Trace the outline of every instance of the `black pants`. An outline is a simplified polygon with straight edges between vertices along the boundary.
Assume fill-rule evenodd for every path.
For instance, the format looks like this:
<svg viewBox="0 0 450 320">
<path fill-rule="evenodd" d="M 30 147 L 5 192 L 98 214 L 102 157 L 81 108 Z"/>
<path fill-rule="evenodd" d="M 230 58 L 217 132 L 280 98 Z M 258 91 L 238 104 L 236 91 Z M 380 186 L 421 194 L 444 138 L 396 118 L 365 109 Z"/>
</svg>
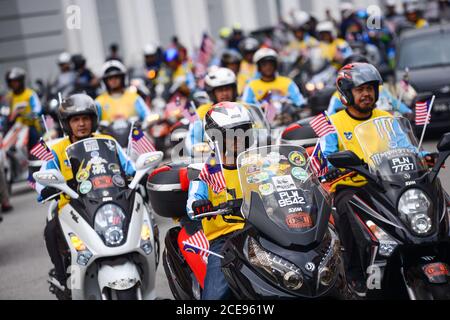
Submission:
<svg viewBox="0 0 450 320">
<path fill-rule="evenodd" d="M 55 268 L 56 276 L 57 279 L 61 284 L 66 285 L 67 278 L 63 258 L 60 250 L 60 246 L 62 239 L 61 228 L 59 224 L 59 220 L 57 216 L 50 220 L 47 224 L 44 231 L 44 237 L 48 253 L 53 264 Z"/>
<path fill-rule="evenodd" d="M 360 188 L 352 187 L 343 187 L 337 189 L 334 200 L 337 215 L 336 224 L 338 230 L 339 236 L 345 250 L 344 259 L 344 264 L 347 274 L 351 277 L 361 281 L 364 277 L 365 271 L 362 266 L 361 259 L 358 248 L 351 226 L 348 216 L 353 214 L 353 212 L 349 212 L 348 204 L 351 199 L 357 192 L 360 197 Z"/>
</svg>

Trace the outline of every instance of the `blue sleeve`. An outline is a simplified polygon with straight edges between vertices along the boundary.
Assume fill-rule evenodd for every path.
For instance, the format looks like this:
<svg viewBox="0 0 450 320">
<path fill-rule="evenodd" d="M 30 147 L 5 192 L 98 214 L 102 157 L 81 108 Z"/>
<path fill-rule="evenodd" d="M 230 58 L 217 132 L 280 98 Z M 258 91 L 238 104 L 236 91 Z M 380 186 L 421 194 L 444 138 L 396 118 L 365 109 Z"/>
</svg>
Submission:
<svg viewBox="0 0 450 320">
<path fill-rule="evenodd" d="M 353 52 L 349 44 L 347 43 L 346 43 L 339 47 L 339 49 L 342 53 L 342 57 L 345 59 L 352 55 L 353 53 Z"/>
<path fill-rule="evenodd" d="M 116 141 L 116 144 L 118 152 L 119 160 L 121 164 L 121 166 L 127 176 L 134 176 L 136 171 L 133 163 L 129 158 L 123 151 L 119 144 Z"/>
<path fill-rule="evenodd" d="M 194 76 L 192 72 L 187 72 L 186 75 L 186 84 L 188 88 L 192 91 L 194 91 L 196 87 L 195 77 Z"/>
<path fill-rule="evenodd" d="M 290 82 L 288 89 L 288 95 L 289 97 L 298 108 L 306 103 L 306 101 L 302 94 L 301 94 L 299 89 L 297 85 L 292 81 Z"/>
<path fill-rule="evenodd" d="M 191 142 L 191 145 L 195 145 L 193 144 L 204 142 L 204 135 L 203 124 L 201 120 L 195 120 L 190 127 L 189 138 Z"/>
<path fill-rule="evenodd" d="M 195 180 L 190 182 L 188 194 L 188 198 L 186 207 L 188 215 L 192 218 L 193 214 L 193 212 L 192 205 L 194 201 L 199 200 L 207 200 L 208 198 L 208 188 L 207 184 L 203 181 L 199 180 Z"/>
<path fill-rule="evenodd" d="M 140 120 L 143 121 L 150 115 L 150 111 L 148 107 L 142 98 L 143 97 L 138 96 L 136 99 L 135 104 L 135 108 L 136 112 L 138 115 Z"/>
<path fill-rule="evenodd" d="M 400 101 L 400 105 L 398 108 L 399 100 L 400 99 L 395 98 L 389 91 L 383 87 L 382 90 L 382 94 L 384 94 L 394 108 L 394 110 L 396 110 L 402 114 L 405 114 L 412 113 L 412 111 L 407 105 Z"/>
<path fill-rule="evenodd" d="M 340 151 L 339 150 L 338 137 L 336 133 L 330 133 L 320 139 L 320 146 L 324 156 L 326 158 L 331 154 L 333 154 Z M 332 168 L 332 166 L 328 161 L 328 166 Z"/>
<path fill-rule="evenodd" d="M 327 111 L 328 115 L 330 115 L 334 114 L 338 111 L 345 108 L 341 101 L 337 96 L 333 95 L 330 101 Z"/>
<path fill-rule="evenodd" d="M 96 106 L 97 108 L 99 122 L 100 121 L 102 120 L 102 107 L 98 101 L 95 101 Z"/>
<path fill-rule="evenodd" d="M 41 115 L 42 111 L 42 107 L 39 98 L 35 92 L 34 91 L 30 98 L 29 102 L 31 107 L 32 112 L 38 115 Z"/>
<path fill-rule="evenodd" d="M 252 89 L 250 86 L 251 85 L 247 85 L 244 90 L 242 98 L 242 100 L 244 103 L 255 104 L 257 103 L 256 98 Z"/>
</svg>

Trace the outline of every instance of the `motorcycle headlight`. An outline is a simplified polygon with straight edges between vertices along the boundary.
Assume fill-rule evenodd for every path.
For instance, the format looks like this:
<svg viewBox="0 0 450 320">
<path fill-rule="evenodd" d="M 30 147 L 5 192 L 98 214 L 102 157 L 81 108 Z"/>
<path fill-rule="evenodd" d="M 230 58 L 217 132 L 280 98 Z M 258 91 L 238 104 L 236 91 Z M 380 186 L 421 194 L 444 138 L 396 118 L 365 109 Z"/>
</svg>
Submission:
<svg viewBox="0 0 450 320">
<path fill-rule="evenodd" d="M 332 284 L 333 280 L 335 277 L 339 267 L 340 262 L 340 249 L 341 251 L 340 242 L 338 237 L 335 233 L 331 231 L 331 240 L 328 249 L 324 255 L 320 263 L 318 268 L 319 280 L 320 284 L 324 286 L 328 286 Z"/>
<path fill-rule="evenodd" d="M 104 240 L 106 245 L 111 246 L 118 246 L 123 242 L 124 238 L 124 229 L 125 215 L 123 210 L 118 206 L 114 204 L 106 204 L 99 208 L 95 216 L 94 226 L 95 230 Z"/>
<path fill-rule="evenodd" d="M 430 207 L 430 201 L 427 196 L 424 192 L 418 189 L 409 189 L 403 193 L 399 200 L 398 207 L 398 211 L 403 222 L 410 227 L 415 234 L 420 235 L 424 235 L 428 234 L 431 230 L 433 225 L 432 217 L 429 211 Z"/>
<path fill-rule="evenodd" d="M 323 82 L 318 82 L 316 85 L 316 89 L 318 90 L 322 90 L 325 86 Z"/>
<path fill-rule="evenodd" d="M 313 83 L 309 82 L 305 85 L 306 90 L 310 91 L 310 92 L 315 90 L 315 85 Z"/>
<path fill-rule="evenodd" d="M 251 264 L 261 270 L 278 285 L 290 290 L 297 290 L 301 288 L 303 284 L 303 276 L 301 270 L 295 265 L 272 253 L 262 248 L 255 239 L 249 237 L 248 244 L 248 259 Z"/>
</svg>

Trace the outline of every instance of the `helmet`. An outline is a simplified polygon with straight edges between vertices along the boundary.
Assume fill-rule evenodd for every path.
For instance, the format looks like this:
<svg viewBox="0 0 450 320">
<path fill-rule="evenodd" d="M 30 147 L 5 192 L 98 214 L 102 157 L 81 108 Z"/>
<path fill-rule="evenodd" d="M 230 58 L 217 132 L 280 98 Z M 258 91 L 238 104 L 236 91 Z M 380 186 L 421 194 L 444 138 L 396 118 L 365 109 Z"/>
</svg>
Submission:
<svg viewBox="0 0 450 320">
<path fill-rule="evenodd" d="M 74 116 L 83 115 L 87 115 L 91 116 L 92 122 L 92 132 L 96 131 L 98 126 L 98 114 L 97 107 L 93 99 L 89 96 L 85 94 L 74 94 L 63 100 L 58 110 L 58 115 L 63 129 L 65 133 L 71 134 L 71 129 L 69 123 L 70 118 Z"/>
<path fill-rule="evenodd" d="M 224 67 L 229 64 L 238 64 L 241 62 L 242 58 L 241 54 L 234 50 L 229 49 L 224 51 L 221 57 L 221 66 Z"/>
<path fill-rule="evenodd" d="M 145 56 L 151 55 L 155 55 L 156 54 L 158 49 L 157 46 L 152 43 L 148 43 L 150 44 L 146 44 L 143 51 Z"/>
<path fill-rule="evenodd" d="M 359 62 L 364 63 L 369 63 L 368 59 L 364 56 L 360 54 L 352 54 L 345 59 L 343 63 L 344 66 L 351 63 L 355 63 Z"/>
<path fill-rule="evenodd" d="M 348 18 L 354 13 L 355 9 L 355 8 L 353 4 L 349 2 L 342 2 L 339 7 L 339 8 L 342 13 L 344 19 L 346 19 Z"/>
<path fill-rule="evenodd" d="M 336 37 L 337 35 L 336 30 L 334 26 L 333 22 L 329 21 L 324 21 L 319 23 L 318 23 L 316 28 L 316 32 L 319 33 L 323 32 L 327 32 L 331 33 L 333 37 Z"/>
<path fill-rule="evenodd" d="M 69 64 L 71 61 L 71 56 L 68 52 L 65 52 L 61 53 L 58 57 L 58 64 Z"/>
<path fill-rule="evenodd" d="M 252 129 L 254 121 L 250 113 L 244 104 L 236 102 L 222 102 L 215 105 L 205 114 L 204 129 L 206 136 L 210 143 L 218 142 L 220 147 L 224 148 L 225 144 L 225 139 L 228 137 L 235 137 L 236 130 L 240 129 L 247 133 L 247 130 Z M 250 139 L 245 139 L 246 144 L 245 147 L 248 148 L 256 140 L 250 136 Z M 219 137 L 222 141 L 218 141 Z M 237 154 L 233 156 L 237 157 Z"/>
<path fill-rule="evenodd" d="M 227 68 L 215 68 L 209 72 L 205 77 L 206 89 L 212 101 L 216 103 L 216 99 L 213 93 L 214 89 L 225 86 L 232 86 L 234 92 L 234 96 L 237 97 L 237 84 L 236 77 L 233 71 Z"/>
<path fill-rule="evenodd" d="M 294 29 L 298 29 L 302 28 L 308 23 L 310 19 L 310 15 L 306 12 L 305 11 L 297 10 L 298 11 L 294 11 L 292 15 L 292 22 L 291 27 Z"/>
<path fill-rule="evenodd" d="M 208 93 L 205 91 L 197 91 L 193 93 L 193 98 L 192 98 L 196 106 L 199 106 L 210 102 L 210 99 Z"/>
<path fill-rule="evenodd" d="M 261 48 L 255 52 L 255 54 L 253 58 L 253 63 L 258 64 L 262 61 L 265 60 L 271 60 L 275 62 L 277 62 L 278 58 L 278 55 L 276 51 L 272 49 L 268 48 Z"/>
<path fill-rule="evenodd" d="M 25 81 L 26 73 L 24 69 L 18 67 L 14 67 L 6 73 L 5 78 L 6 82 L 9 84 L 10 81 L 17 80 L 23 82 Z"/>
<path fill-rule="evenodd" d="M 232 31 L 231 28 L 227 27 L 222 27 L 219 31 L 219 36 L 223 39 L 228 39 L 230 36 Z"/>
<path fill-rule="evenodd" d="M 364 84 L 372 83 L 375 87 L 375 101 L 379 100 L 378 99 L 379 93 L 379 87 L 382 83 L 382 79 L 380 74 L 376 68 L 372 65 L 368 63 L 352 63 L 346 65 L 339 70 L 336 81 L 336 85 L 341 97 L 341 100 L 344 105 L 349 106 L 354 105 L 355 101 L 351 90 Z"/>
<path fill-rule="evenodd" d="M 168 48 L 164 53 L 164 59 L 166 62 L 177 61 L 179 58 L 179 53 L 177 49 L 175 48 Z"/>
<path fill-rule="evenodd" d="M 239 49 L 242 54 L 246 53 L 247 52 L 254 52 L 258 50 L 260 46 L 260 45 L 257 39 L 251 37 L 247 37 L 242 40 L 241 41 L 239 44 Z"/>
<path fill-rule="evenodd" d="M 108 90 L 108 86 L 106 82 L 106 79 L 113 76 L 121 76 L 122 78 L 123 85 L 126 86 L 126 76 L 127 70 L 126 68 L 120 61 L 116 60 L 110 60 L 106 62 L 105 62 L 102 67 L 102 79 L 104 84 L 107 88 Z"/>
<path fill-rule="evenodd" d="M 76 54 L 71 57 L 71 60 L 73 64 L 75 69 L 78 69 L 86 64 L 86 60 L 85 57 L 81 54 Z"/>
</svg>

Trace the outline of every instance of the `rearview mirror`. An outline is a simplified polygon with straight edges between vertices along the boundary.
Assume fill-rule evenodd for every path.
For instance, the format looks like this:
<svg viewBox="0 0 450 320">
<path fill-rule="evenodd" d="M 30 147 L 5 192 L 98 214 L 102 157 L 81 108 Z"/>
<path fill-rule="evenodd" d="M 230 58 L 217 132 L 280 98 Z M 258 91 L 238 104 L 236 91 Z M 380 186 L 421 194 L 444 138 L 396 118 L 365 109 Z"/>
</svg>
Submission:
<svg viewBox="0 0 450 320">
<path fill-rule="evenodd" d="M 66 181 L 62 175 L 59 170 L 53 169 L 38 171 L 33 174 L 33 178 L 37 181 L 36 182 L 44 186 L 53 187 L 62 191 L 66 194 L 73 199 L 78 199 L 79 195 L 72 189 L 67 185 Z"/>
<path fill-rule="evenodd" d="M 343 151 L 332 154 L 327 157 L 327 159 L 334 167 L 339 168 L 349 168 L 362 165 L 364 163 L 363 162 L 354 152 L 346 150 L 348 151 Z"/>
<path fill-rule="evenodd" d="M 163 158 L 163 152 L 159 151 L 142 154 L 137 158 L 135 166 L 136 168 L 136 173 L 133 179 L 129 185 L 129 189 L 134 189 L 139 182 L 150 169 L 157 166 Z"/>
<path fill-rule="evenodd" d="M 441 152 L 448 151 L 450 151 L 450 133 L 445 133 L 440 140 L 437 145 L 437 150 Z"/>
</svg>

